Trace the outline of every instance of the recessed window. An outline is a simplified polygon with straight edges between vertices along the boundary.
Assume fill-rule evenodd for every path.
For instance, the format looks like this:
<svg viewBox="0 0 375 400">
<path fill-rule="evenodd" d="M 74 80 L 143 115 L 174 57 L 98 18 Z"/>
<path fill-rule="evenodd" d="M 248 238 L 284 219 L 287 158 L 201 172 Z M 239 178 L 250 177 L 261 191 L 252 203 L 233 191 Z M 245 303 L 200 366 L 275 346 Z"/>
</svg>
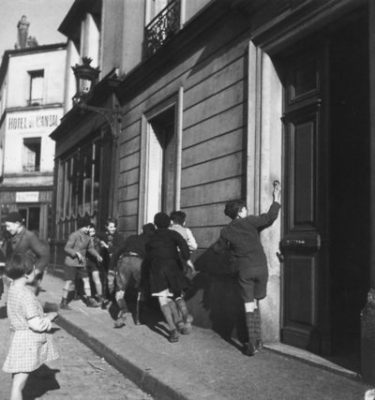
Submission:
<svg viewBox="0 0 375 400">
<path fill-rule="evenodd" d="M 149 138 L 148 161 L 149 168 L 147 173 L 148 179 L 147 185 L 148 197 L 147 215 L 148 221 L 152 220 L 154 214 L 159 211 L 170 213 L 176 207 L 176 193 L 177 155 L 178 151 L 177 144 L 177 137 L 175 119 L 175 108 L 174 106 L 149 120 Z"/>
<path fill-rule="evenodd" d="M 37 105 L 41 105 L 43 102 L 43 97 L 44 75 L 44 70 L 36 70 L 34 71 L 29 71 L 30 81 L 30 87 L 29 94 L 28 105 L 33 106 Z"/>
<path fill-rule="evenodd" d="M 41 138 L 39 137 L 37 138 L 24 138 L 23 143 L 23 171 L 28 172 L 35 172 L 40 171 L 41 147 Z"/>
</svg>

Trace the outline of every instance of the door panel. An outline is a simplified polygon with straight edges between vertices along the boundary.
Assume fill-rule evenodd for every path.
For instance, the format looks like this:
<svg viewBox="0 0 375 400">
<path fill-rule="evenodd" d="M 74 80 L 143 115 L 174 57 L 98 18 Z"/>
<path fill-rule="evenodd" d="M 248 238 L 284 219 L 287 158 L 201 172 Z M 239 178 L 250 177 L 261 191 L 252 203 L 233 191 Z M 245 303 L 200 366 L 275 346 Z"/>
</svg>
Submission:
<svg viewBox="0 0 375 400">
<path fill-rule="evenodd" d="M 282 341 L 290 345 L 320 352 L 323 328 L 319 305 L 326 291 L 322 279 L 328 264 L 321 246 L 321 237 L 327 237 L 323 215 L 326 209 L 325 182 L 322 178 L 327 161 L 321 147 L 324 142 L 321 123 L 322 105 L 320 86 L 322 80 L 320 70 L 322 60 L 318 53 L 295 56 L 285 63 L 286 78 L 284 125 L 284 161 L 285 192 L 284 233 L 279 246 L 284 256 L 283 271 L 283 322 L 281 332 Z"/>
</svg>

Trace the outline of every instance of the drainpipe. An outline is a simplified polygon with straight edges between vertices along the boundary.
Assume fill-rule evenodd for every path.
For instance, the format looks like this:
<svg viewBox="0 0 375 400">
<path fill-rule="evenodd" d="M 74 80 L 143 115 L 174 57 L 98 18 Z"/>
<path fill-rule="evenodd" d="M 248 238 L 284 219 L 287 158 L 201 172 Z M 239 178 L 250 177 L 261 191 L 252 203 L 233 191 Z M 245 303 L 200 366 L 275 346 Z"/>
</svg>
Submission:
<svg viewBox="0 0 375 400">
<path fill-rule="evenodd" d="M 361 371 L 364 380 L 371 384 L 375 385 L 375 22 L 375 2 L 371 0 L 368 1 L 369 13 L 369 57 L 370 69 L 369 67 L 370 83 L 369 103 L 370 111 L 370 200 L 370 285 L 370 289 L 368 293 L 367 302 L 361 314 Z"/>
</svg>

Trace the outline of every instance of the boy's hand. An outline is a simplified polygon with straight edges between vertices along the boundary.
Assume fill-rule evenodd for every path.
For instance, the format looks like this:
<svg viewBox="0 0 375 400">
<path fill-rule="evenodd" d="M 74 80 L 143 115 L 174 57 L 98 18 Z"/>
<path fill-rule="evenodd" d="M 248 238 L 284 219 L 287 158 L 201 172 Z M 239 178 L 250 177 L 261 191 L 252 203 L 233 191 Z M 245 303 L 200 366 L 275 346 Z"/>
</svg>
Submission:
<svg viewBox="0 0 375 400">
<path fill-rule="evenodd" d="M 193 278 L 197 273 L 197 272 L 193 263 L 191 260 L 188 260 L 186 263 L 186 265 L 190 268 L 192 275 Z"/>
<path fill-rule="evenodd" d="M 277 180 L 276 179 L 273 183 L 273 200 L 279 203 L 281 202 L 281 185 L 279 181 Z"/>
</svg>

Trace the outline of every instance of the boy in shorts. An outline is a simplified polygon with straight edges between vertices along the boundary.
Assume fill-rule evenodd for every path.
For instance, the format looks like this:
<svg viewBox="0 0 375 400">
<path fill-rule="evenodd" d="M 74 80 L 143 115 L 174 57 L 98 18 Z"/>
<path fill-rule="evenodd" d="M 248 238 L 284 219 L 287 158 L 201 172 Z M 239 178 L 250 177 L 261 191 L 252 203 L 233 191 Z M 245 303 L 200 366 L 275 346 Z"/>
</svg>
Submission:
<svg viewBox="0 0 375 400">
<path fill-rule="evenodd" d="M 78 226 L 78 230 L 70 234 L 70 235 L 64 249 L 66 256 L 64 261 L 65 283 L 63 290 L 63 294 L 60 306 L 61 309 L 71 309 L 68 305 L 68 299 L 69 293 L 75 290 L 75 283 L 76 279 L 82 279 L 83 281 L 85 295 L 84 300 L 88 307 L 98 307 L 99 305 L 91 295 L 91 290 L 87 266 L 86 254 L 89 253 L 96 258 L 97 262 L 102 262 L 102 258 L 94 247 L 94 245 L 89 235 L 89 229 L 91 224 L 91 220 L 87 215 L 78 219 L 77 226 Z"/>
<path fill-rule="evenodd" d="M 279 213 L 281 192 L 279 181 L 274 181 L 273 202 L 268 212 L 259 216 L 249 215 L 244 201 L 239 200 L 229 201 L 225 206 L 224 214 L 233 220 L 221 230 L 219 242 L 221 246 L 229 250 L 238 271 L 238 278 L 241 296 L 244 302 L 245 312 L 249 341 L 244 347 L 244 354 L 248 356 L 252 356 L 262 347 L 261 336 L 261 325 L 259 305 L 259 300 L 266 298 L 268 275 L 267 260 L 259 236 L 259 231 L 271 225 L 276 219 Z"/>
</svg>

